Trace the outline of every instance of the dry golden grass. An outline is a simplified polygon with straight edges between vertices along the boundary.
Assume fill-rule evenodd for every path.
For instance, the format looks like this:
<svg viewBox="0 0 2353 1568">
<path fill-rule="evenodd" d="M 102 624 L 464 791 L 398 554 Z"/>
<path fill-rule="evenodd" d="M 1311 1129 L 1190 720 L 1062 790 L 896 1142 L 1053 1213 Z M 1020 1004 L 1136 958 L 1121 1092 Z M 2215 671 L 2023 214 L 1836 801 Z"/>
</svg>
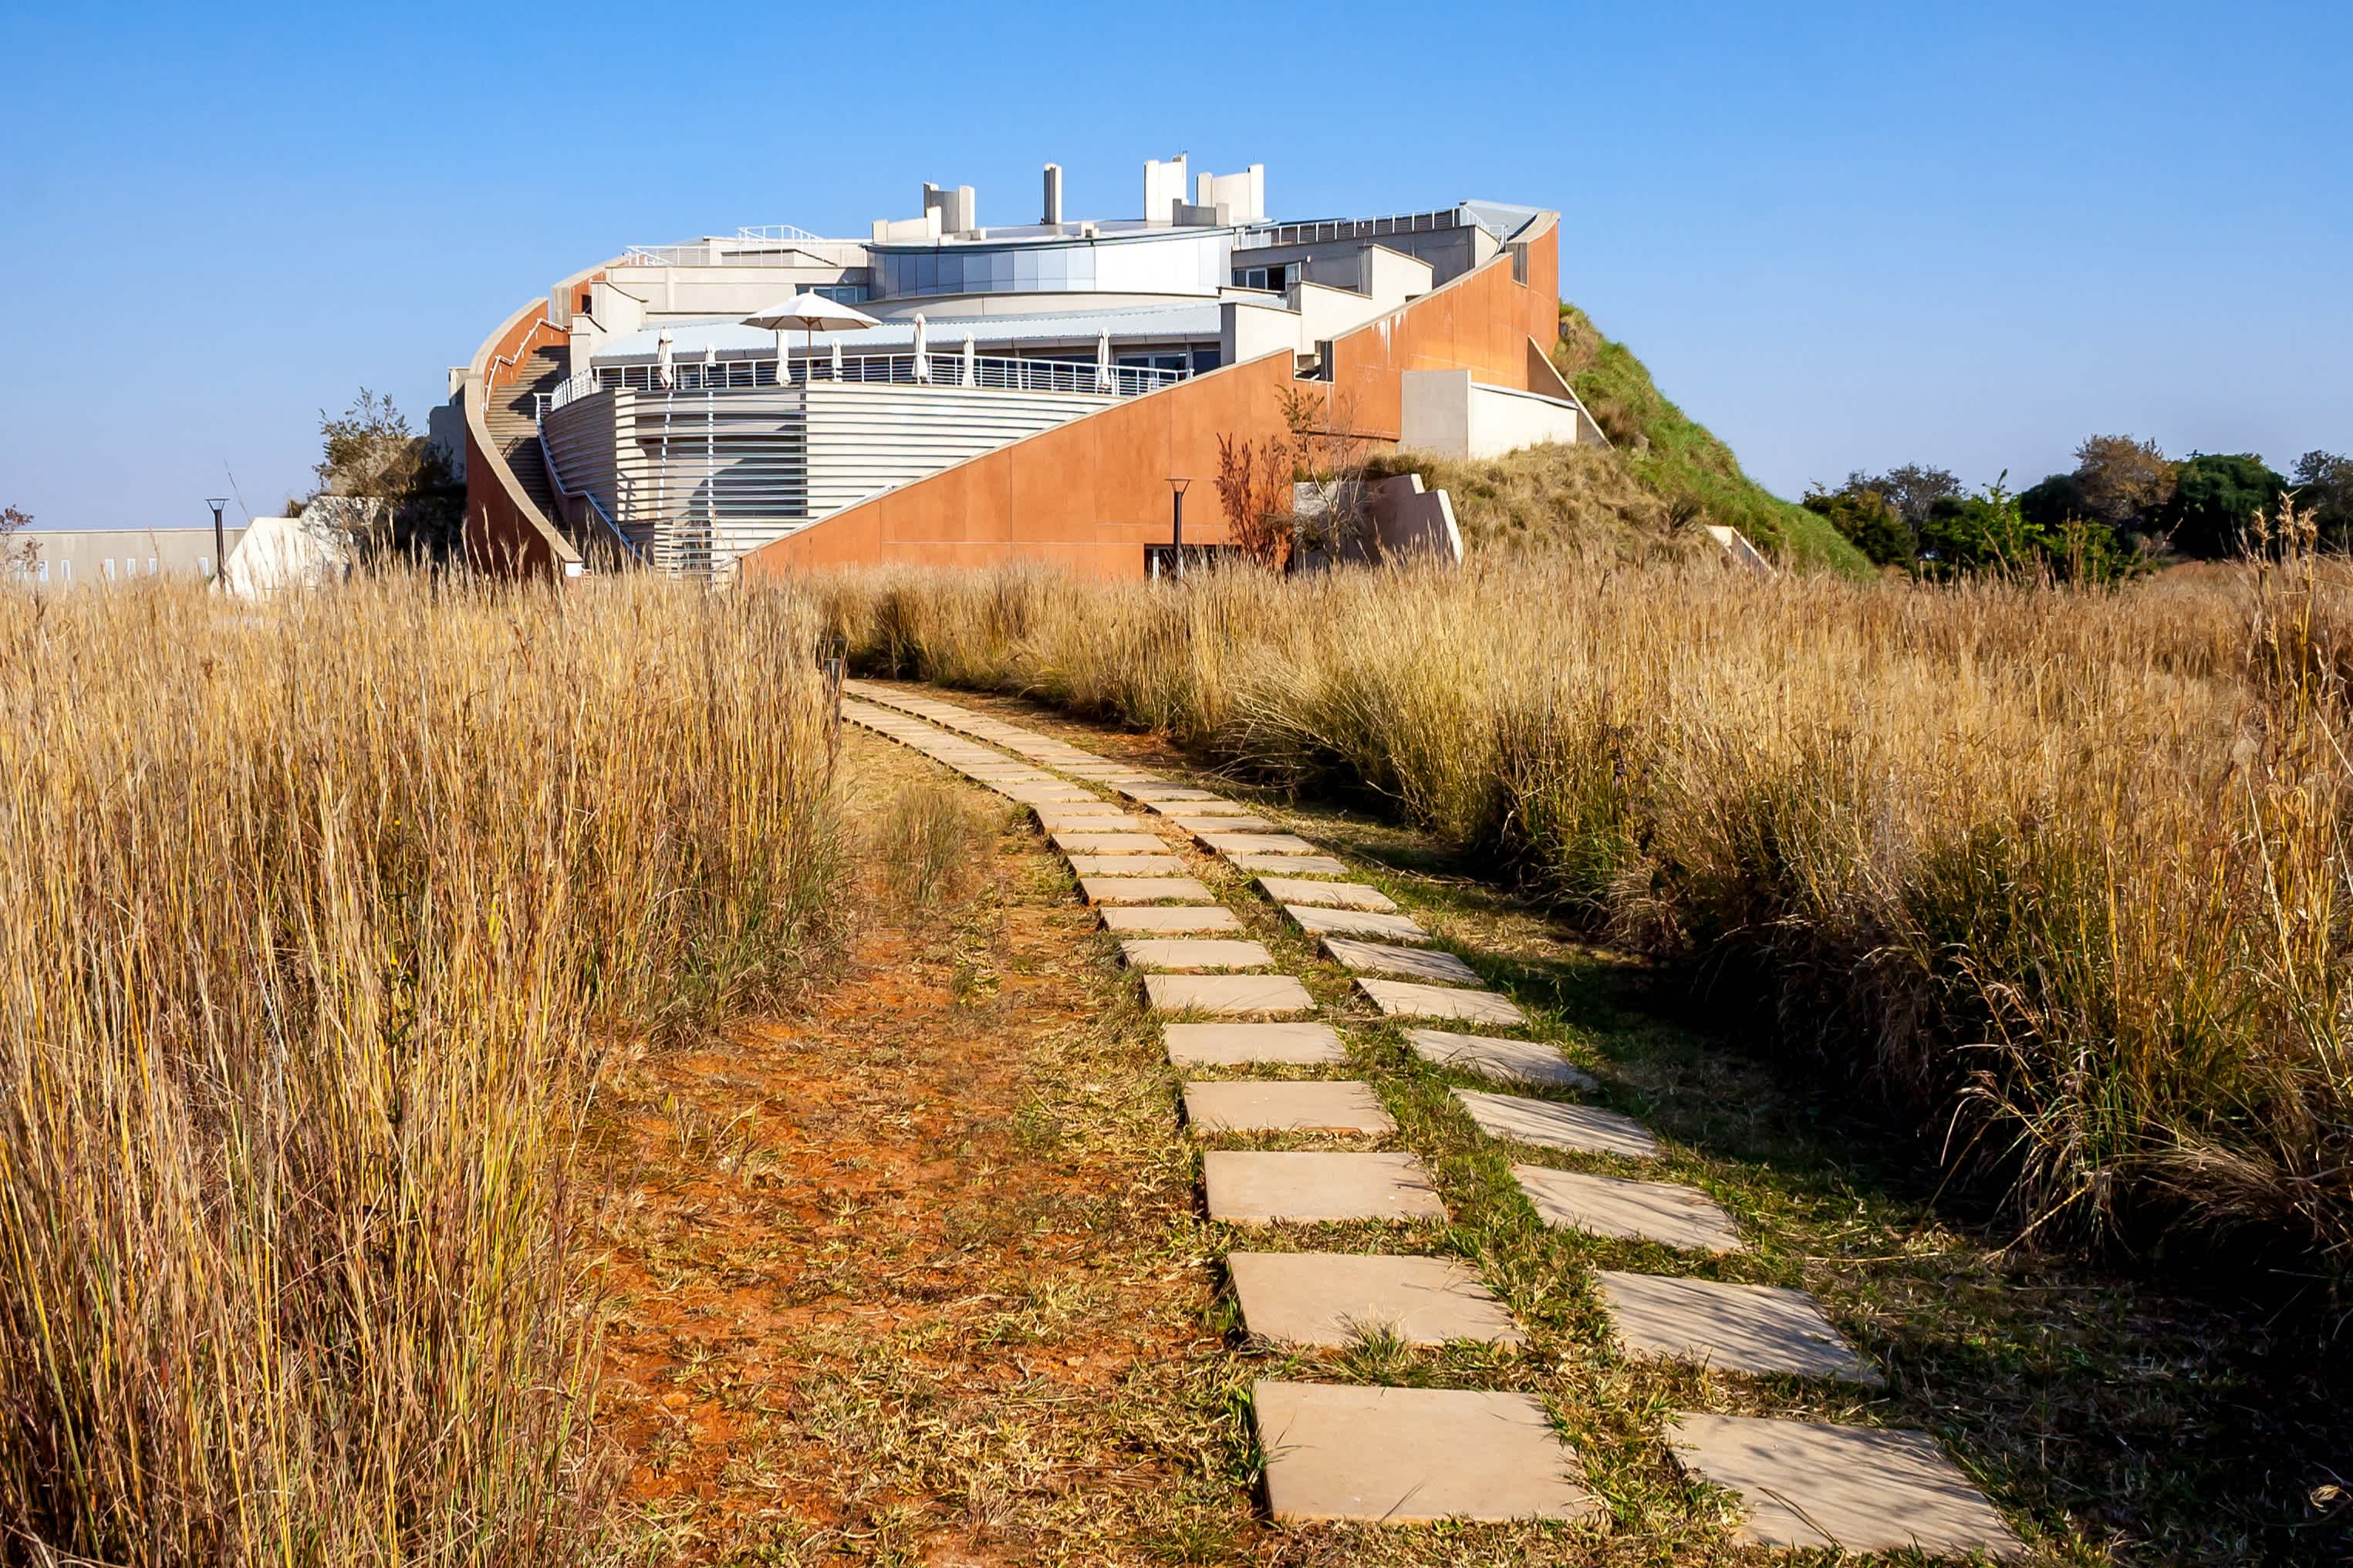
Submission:
<svg viewBox="0 0 2353 1568">
<path fill-rule="evenodd" d="M 2342 1040 L 2347 1006 L 2345 677 L 2353 658 L 2353 572 L 2316 560 L 2164 577 L 2106 595 L 2010 584 L 1940 590 L 1792 576 L 1764 584 L 1704 562 L 1607 570 L 1528 555 L 1448 574 L 1357 574 L 1282 582 L 1243 572 L 1173 585 L 1086 584 L 1043 573 L 840 577 L 822 589 L 863 667 L 1030 696 L 1166 732 L 1224 767 L 1307 794 L 1380 796 L 1403 816 L 1484 852 L 1632 949 L 1696 963 L 1734 998 L 1762 994 L 1789 1040 L 1868 1071 L 1914 1110 L 1949 1159 L 2007 1193 L 2020 1224 L 2079 1237 L 2182 1223 L 2291 1247 L 2340 1277 L 2353 1229 L 2353 1183 L 2342 1156 L 2353 1091 Z"/>
<path fill-rule="evenodd" d="M 780 601 L 722 600 L 644 581 L 512 595 L 394 578 L 253 611 L 171 586 L 0 605 L 0 1559 L 54 1551 L 120 1563 L 594 1561 L 604 1549 L 601 1473 L 588 1458 L 595 1318 L 566 1243 L 566 1169 L 599 1049 L 723 1016 L 790 976 L 819 939 L 834 873 L 829 700 L 811 669 L 809 624 Z"/>
</svg>

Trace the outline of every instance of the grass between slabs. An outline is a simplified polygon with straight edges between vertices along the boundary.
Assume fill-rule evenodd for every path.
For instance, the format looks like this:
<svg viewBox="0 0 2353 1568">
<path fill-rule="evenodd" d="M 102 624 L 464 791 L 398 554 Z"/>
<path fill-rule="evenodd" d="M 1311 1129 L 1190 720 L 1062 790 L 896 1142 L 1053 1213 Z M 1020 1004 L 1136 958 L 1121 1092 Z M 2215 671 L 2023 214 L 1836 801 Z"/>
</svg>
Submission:
<svg viewBox="0 0 2353 1568">
<path fill-rule="evenodd" d="M 1432 1352 L 1371 1342 L 1334 1355 L 1243 1345 L 1220 1272 L 1214 1321 L 1228 1350 L 1201 1381 L 1232 1405 L 1258 1376 L 1522 1389 L 1543 1397 L 1610 1510 L 1600 1525 L 1287 1530 L 1253 1521 L 1201 1560 L 1372 1563 L 1735 1561 L 1724 1497 L 1683 1480 L 1660 1437 L 1677 1410 L 1778 1415 L 1927 1430 L 1981 1483 L 2047 1563 L 2330 1561 L 2348 1542 L 2336 1461 L 2349 1434 L 2295 1331 L 2024 1247 L 1995 1248 L 1966 1216 L 1942 1211 L 1910 1144 L 1842 1113 L 1695 1026 L 1649 965 L 1593 949 L 1472 879 L 1422 837 L 1334 811 L 1264 802 L 1261 807 L 1340 855 L 1531 1015 L 1530 1036 L 1556 1041 L 1602 1081 L 1598 1094 L 1518 1087 L 1513 1091 L 1603 1105 L 1640 1118 L 1663 1141 L 1661 1159 L 1641 1163 L 1486 1140 L 1446 1091 L 1479 1079 L 1419 1062 L 1352 991 L 1347 976 L 1233 872 L 1195 857 L 1210 885 L 1342 1026 L 1351 1059 L 1327 1068 L 1188 1069 L 1192 1077 L 1360 1078 L 1374 1084 L 1399 1128 L 1388 1141 L 1217 1135 L 1199 1147 L 1410 1148 L 1424 1156 L 1449 1205 L 1450 1226 L 1215 1226 L 1180 1216 L 1166 1257 L 1306 1248 L 1449 1252 L 1472 1260 L 1531 1335 L 1517 1352 L 1461 1345 Z M 1785 1378 L 1755 1378 L 1629 1360 L 1611 1349 L 1590 1276 L 1599 1268 L 1806 1288 L 1889 1384 L 1883 1390 Z M 1546 1229 L 1518 1194 L 1506 1168 L 1514 1162 L 1692 1183 L 1722 1202 L 1757 1249 L 1714 1258 Z M 1000 699 L 955 700 L 1178 777 L 1179 761 L 1147 738 L 1105 733 Z M 1214 1468 L 1236 1476 L 1249 1460 L 1229 1453 Z M 1168 1104 L 1178 1074 L 1155 1071 Z"/>
</svg>

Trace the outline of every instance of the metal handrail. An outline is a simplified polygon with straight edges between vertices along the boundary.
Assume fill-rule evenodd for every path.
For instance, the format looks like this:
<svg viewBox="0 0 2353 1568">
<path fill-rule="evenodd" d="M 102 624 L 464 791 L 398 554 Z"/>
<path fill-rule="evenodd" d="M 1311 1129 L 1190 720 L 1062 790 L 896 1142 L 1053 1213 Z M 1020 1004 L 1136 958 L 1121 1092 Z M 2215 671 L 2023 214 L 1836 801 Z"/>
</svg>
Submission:
<svg viewBox="0 0 2353 1568">
<path fill-rule="evenodd" d="M 1417 213 L 1390 215 L 1364 218 L 1272 224 L 1254 226 L 1234 237 L 1233 250 L 1324 242 L 1402 233 L 1431 232 L 1462 226 L 1461 207 Z"/>
<path fill-rule="evenodd" d="M 818 242 L 825 237 L 791 224 L 763 226 L 739 226 L 735 237 L 740 241 L 756 242 L 776 239 L 789 241 Z"/>
<path fill-rule="evenodd" d="M 1094 360 L 1071 361 L 974 356 L 974 383 L 976 388 L 1132 397 L 1188 380 L 1191 371 L 1122 365 L 1104 367 Z M 774 390 L 779 385 L 779 361 L 771 357 L 722 359 L 712 368 L 718 373 L 706 383 L 705 367 L 698 359 L 674 363 L 670 386 L 660 387 L 655 365 L 603 366 L 575 374 L 547 397 L 549 413 L 601 390 L 622 389 L 647 391 Z M 965 360 L 960 352 L 925 353 L 923 374 L 918 374 L 915 354 L 844 355 L 837 378 L 834 361 L 827 350 L 790 355 L 786 384 L 806 385 L 812 380 L 962 387 Z"/>
<path fill-rule="evenodd" d="M 577 490 L 570 489 L 563 480 L 551 447 L 547 439 L 543 416 L 536 423 L 543 468 L 552 487 L 561 500 L 585 500 L 590 510 L 628 557 L 642 564 L 646 562 L 644 554 L 616 524 L 592 492 L 585 489 Z"/>
</svg>

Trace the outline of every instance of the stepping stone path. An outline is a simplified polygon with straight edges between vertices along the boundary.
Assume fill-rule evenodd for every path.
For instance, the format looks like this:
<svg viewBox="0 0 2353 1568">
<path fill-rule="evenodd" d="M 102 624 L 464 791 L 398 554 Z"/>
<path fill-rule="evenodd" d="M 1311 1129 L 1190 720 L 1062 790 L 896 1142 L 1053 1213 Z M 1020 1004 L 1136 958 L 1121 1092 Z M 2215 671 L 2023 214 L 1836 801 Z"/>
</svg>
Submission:
<svg viewBox="0 0 2353 1568">
<path fill-rule="evenodd" d="M 1388 1255 L 1235 1253 L 1226 1260 L 1248 1332 L 1276 1342 L 1342 1348 L 1371 1333 L 1386 1333 L 1407 1344 L 1433 1345 L 1457 1341 L 1516 1344 L 1525 1337 L 1499 1301 L 1462 1261 L 1448 1258 Z"/>
<path fill-rule="evenodd" d="M 1392 940 L 1419 942 L 1429 940 L 1428 934 L 1417 922 L 1403 914 L 1286 903 L 1282 910 L 1303 931 L 1317 935 L 1343 935 L 1379 937 Z"/>
<path fill-rule="evenodd" d="M 1523 1026 L 1527 1019 L 1514 1003 L 1495 993 L 1447 988 L 1441 985 L 1360 977 L 1355 984 L 1384 1016 L 1398 1017 L 1425 1017 L 1472 1022 L 1508 1027 Z"/>
<path fill-rule="evenodd" d="M 1239 970 L 1271 967 L 1273 960 L 1263 945 L 1254 941 L 1170 938 L 1145 938 L 1124 941 L 1121 944 L 1124 961 L 1133 968 L 1165 971 Z"/>
<path fill-rule="evenodd" d="M 1634 1159 L 1654 1158 L 1660 1151 L 1655 1138 L 1640 1123 L 1618 1113 L 1597 1108 L 1536 1100 L 1525 1097 L 1456 1089 L 1452 1092 L 1482 1132 L 1493 1138 L 1583 1152 L 1613 1154 Z"/>
<path fill-rule="evenodd" d="M 1104 930 L 1116 933 L 1132 932 L 1166 933 L 1241 930 L 1241 923 L 1233 912 L 1219 905 L 1191 907 L 1176 906 L 1106 907 L 1101 912 Z"/>
<path fill-rule="evenodd" d="M 1294 975 L 1172 971 L 1271 968 L 1272 955 L 1257 941 L 1193 935 L 1248 929 L 1190 868 L 1200 851 L 1242 874 L 1354 980 L 1354 988 L 1384 1019 L 1429 1019 L 1505 1031 L 1526 1028 L 1526 1015 L 1452 954 L 1418 947 L 1430 934 L 1342 861 L 1249 806 L 914 691 L 848 681 L 842 717 L 902 742 L 1031 811 L 1065 857 L 1159 1014 L 1216 1014 L 1250 1021 L 1165 1023 L 1167 1060 L 1177 1068 L 1344 1068 L 1349 1050 L 1328 1021 L 1263 1021 L 1317 1010 Z M 1253 1412 L 1271 1512 L 1284 1521 L 1583 1520 L 1599 1508 L 1540 1401 L 1522 1393 L 1264 1381 L 1254 1385 Z M 1740 1542 L 1775 1547 L 2018 1556 L 2025 1548 L 1994 1508 L 1925 1434 L 1784 1420 L 1684 1414 L 1669 1425 L 1669 1447 L 1685 1470 L 1741 1497 Z M 1419 1347 L 1462 1340 L 1516 1345 L 1523 1332 L 1467 1261 L 1446 1257 L 1242 1251 L 1226 1259 L 1245 1328 L 1264 1341 L 1329 1351 L 1379 1333 Z M 1628 1355 L 1700 1362 L 1723 1372 L 1878 1384 L 1881 1380 L 1804 1291 L 1640 1273 L 1596 1270 L 1593 1285 Z M 1444 1202 L 1413 1152 L 1212 1150 L 1202 1156 L 1210 1219 L 1254 1226 L 1351 1221 L 1446 1223 Z M 1704 1254 L 1749 1249 L 1731 1217 L 1696 1188 L 1520 1163 L 1511 1173 L 1544 1224 Z M 1388 1139 L 1398 1130 L 1368 1082 L 1240 1078 L 1185 1083 L 1186 1121 L 1198 1135 L 1319 1133 Z M 1657 1159 L 1659 1142 L 1634 1120 L 1595 1106 L 1457 1088 L 1452 1098 L 1485 1136 L 1581 1155 Z M 1420 1062 L 1501 1082 L 1599 1093 L 1602 1086 L 1546 1042 L 1414 1026 L 1403 1036 Z M 1072 779 L 1101 784 L 1132 804 L 1125 807 Z"/>
<path fill-rule="evenodd" d="M 1269 1381 L 1253 1387 L 1253 1420 L 1266 1464 L 1268 1503 L 1275 1519 L 1288 1521 L 1370 1521 L 1400 1525 L 1445 1520 L 1582 1519 L 1601 1506 L 1580 1484 L 1577 1460 L 1562 1444 L 1539 1400 L 1521 1393 L 1351 1386 Z"/>
<path fill-rule="evenodd" d="M 1419 1157 L 1410 1153 L 1217 1151 L 1204 1156 L 1204 1183 L 1210 1218 L 1249 1224 L 1430 1220 L 1443 1224 L 1447 1217 L 1441 1200 Z"/>
<path fill-rule="evenodd" d="M 1405 1031 L 1407 1043 L 1419 1058 L 1436 1065 L 1458 1068 L 1496 1079 L 1541 1085 L 1560 1085 L 1593 1092 L 1601 1087 L 1588 1073 L 1563 1060 L 1553 1047 L 1542 1043 L 1419 1028 Z"/>
<path fill-rule="evenodd" d="M 1394 1132 L 1397 1128 L 1370 1086 L 1362 1082 L 1228 1080 L 1187 1083 L 1182 1096 L 1187 1122 L 1196 1134 L 1249 1131 L 1314 1132 L 1379 1136 Z"/>
</svg>

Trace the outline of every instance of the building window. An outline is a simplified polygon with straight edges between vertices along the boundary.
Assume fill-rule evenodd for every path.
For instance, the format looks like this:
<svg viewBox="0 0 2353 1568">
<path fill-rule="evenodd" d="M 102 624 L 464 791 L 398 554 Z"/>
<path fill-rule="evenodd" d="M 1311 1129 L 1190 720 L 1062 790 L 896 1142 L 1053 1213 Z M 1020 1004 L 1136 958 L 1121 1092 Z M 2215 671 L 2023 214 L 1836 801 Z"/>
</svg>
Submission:
<svg viewBox="0 0 2353 1568">
<path fill-rule="evenodd" d="M 1525 286 L 1529 282 L 1529 268 L 1528 247 L 1525 242 L 1509 245 L 1513 279 L 1517 284 Z"/>
<path fill-rule="evenodd" d="M 116 563 L 114 558 L 106 558 L 102 563 L 103 574 L 105 578 L 111 581 L 114 579 Z"/>
</svg>

